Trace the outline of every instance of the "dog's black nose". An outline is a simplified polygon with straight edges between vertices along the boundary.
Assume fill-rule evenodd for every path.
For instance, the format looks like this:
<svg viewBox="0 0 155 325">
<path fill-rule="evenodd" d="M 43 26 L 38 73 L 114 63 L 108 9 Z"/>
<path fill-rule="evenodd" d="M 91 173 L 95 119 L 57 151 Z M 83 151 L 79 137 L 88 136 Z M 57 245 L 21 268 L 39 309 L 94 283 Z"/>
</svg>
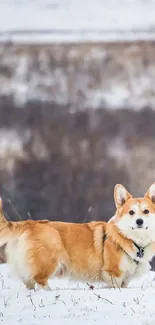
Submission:
<svg viewBox="0 0 155 325">
<path fill-rule="evenodd" d="M 137 219 L 136 222 L 138 226 L 142 226 L 143 222 L 143 219 Z"/>
</svg>

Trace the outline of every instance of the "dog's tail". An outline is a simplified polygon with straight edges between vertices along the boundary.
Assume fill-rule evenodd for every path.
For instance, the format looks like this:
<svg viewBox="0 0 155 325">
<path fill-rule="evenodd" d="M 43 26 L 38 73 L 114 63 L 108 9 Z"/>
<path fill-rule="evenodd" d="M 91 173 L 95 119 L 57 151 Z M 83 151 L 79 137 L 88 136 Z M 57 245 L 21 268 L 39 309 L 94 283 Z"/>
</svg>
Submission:
<svg viewBox="0 0 155 325">
<path fill-rule="evenodd" d="M 0 247 L 1 247 L 7 243 L 10 235 L 11 233 L 12 223 L 6 220 L 6 219 L 3 212 L 3 203 L 1 197 L 0 198 Z"/>
</svg>

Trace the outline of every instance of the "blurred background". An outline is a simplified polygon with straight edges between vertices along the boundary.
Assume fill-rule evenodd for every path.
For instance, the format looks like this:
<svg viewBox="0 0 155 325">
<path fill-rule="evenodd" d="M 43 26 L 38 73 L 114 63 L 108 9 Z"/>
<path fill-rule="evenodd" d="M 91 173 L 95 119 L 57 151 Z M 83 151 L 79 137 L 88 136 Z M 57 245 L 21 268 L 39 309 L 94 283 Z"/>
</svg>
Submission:
<svg viewBox="0 0 155 325">
<path fill-rule="evenodd" d="M 4 202 L 4 212 L 9 220 L 47 218 L 53 220 L 59 220 L 79 222 L 94 220 L 108 220 L 115 212 L 113 190 L 116 183 L 122 183 L 133 195 L 142 196 L 155 179 L 155 20 L 155 0 L 146 0 L 0 0 L 0 193 Z"/>
</svg>

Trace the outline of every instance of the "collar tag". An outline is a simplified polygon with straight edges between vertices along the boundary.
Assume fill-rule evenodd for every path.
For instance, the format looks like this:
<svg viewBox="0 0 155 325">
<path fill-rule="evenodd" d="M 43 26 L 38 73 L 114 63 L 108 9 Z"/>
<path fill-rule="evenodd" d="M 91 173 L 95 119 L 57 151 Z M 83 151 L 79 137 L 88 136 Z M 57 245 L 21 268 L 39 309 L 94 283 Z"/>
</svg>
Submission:
<svg viewBox="0 0 155 325">
<path fill-rule="evenodd" d="M 137 257 L 142 258 L 144 257 L 144 248 L 142 247 L 136 247 L 140 250 L 137 252 Z"/>
</svg>

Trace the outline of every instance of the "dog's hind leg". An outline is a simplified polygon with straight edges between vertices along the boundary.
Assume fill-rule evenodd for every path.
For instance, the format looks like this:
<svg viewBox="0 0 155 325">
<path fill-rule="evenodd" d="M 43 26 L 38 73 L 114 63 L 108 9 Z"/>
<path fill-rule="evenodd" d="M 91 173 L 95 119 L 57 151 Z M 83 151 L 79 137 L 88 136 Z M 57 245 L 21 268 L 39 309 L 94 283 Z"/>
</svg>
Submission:
<svg viewBox="0 0 155 325">
<path fill-rule="evenodd" d="M 48 277 L 42 278 L 40 278 L 39 274 L 35 277 L 36 285 L 36 291 L 40 290 L 38 289 L 43 289 L 47 291 L 51 291 L 52 290 L 48 284 Z"/>
<path fill-rule="evenodd" d="M 38 290 L 43 289 L 47 291 L 52 291 L 51 287 L 50 287 L 46 281 L 42 281 L 42 283 L 36 283 L 35 291 L 40 291 Z"/>
<path fill-rule="evenodd" d="M 56 273 L 58 269 L 58 260 L 53 258 L 52 262 L 49 266 L 48 263 L 46 266 L 44 263 L 44 266 L 38 263 L 38 264 L 35 268 L 33 277 L 33 281 L 36 283 L 38 288 L 42 288 L 48 291 L 51 291 L 51 289 L 48 284 L 48 279 L 56 274 Z"/>
</svg>

